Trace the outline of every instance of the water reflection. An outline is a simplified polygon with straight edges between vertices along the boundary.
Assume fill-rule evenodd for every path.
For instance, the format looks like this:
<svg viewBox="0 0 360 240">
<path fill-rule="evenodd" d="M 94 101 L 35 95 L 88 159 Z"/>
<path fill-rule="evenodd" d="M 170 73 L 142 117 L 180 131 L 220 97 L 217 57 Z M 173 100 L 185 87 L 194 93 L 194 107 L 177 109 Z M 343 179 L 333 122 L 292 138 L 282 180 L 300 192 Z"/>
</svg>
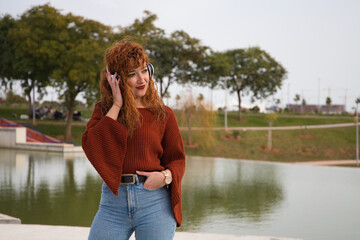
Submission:
<svg viewBox="0 0 360 240">
<path fill-rule="evenodd" d="M 359 169 L 328 167 L 299 166 L 224 159 L 188 157 L 182 190 L 183 208 L 183 225 L 179 231 L 209 232 L 248 235 L 261 235 L 300 238 L 311 240 L 360 239 L 360 218 L 358 214 L 360 210 L 360 178 Z M 20 218 L 23 223 L 34 224 L 89 226 L 97 210 L 100 198 L 102 180 L 83 154 L 73 155 L 39 152 L 0 149 L 0 212 Z"/>
<path fill-rule="evenodd" d="M 100 191 L 101 180 L 87 160 L 84 155 L 70 156 L 55 153 L 14 151 L 2 150 L 0 152 L 0 193 L 1 197 L 0 204 L 0 211 L 20 218 L 25 223 L 54 224 L 89 226 L 98 206 Z M 226 215 L 230 218 L 244 219 L 248 222 L 260 222 L 275 210 L 283 198 L 283 193 L 276 175 L 276 168 L 269 166 L 265 168 L 261 165 L 255 164 L 249 164 L 245 165 L 233 160 L 225 160 L 209 158 L 194 158 L 188 157 L 186 173 L 183 183 L 183 201 L 184 219 L 183 230 L 195 230 L 204 224 L 209 223 L 211 217 L 219 215 Z"/>
<path fill-rule="evenodd" d="M 191 157 L 187 163 L 186 175 L 184 179 L 182 196 L 183 200 L 184 218 L 184 224 L 183 231 L 197 230 L 201 226 L 210 224 L 214 221 L 215 226 L 220 219 L 222 224 L 235 218 L 240 222 L 242 221 L 250 223 L 263 221 L 271 215 L 280 204 L 283 199 L 283 194 L 282 187 L 277 178 L 277 174 L 276 167 L 270 165 L 264 168 L 264 165 L 248 163 L 244 164 L 235 160 L 231 160 L 207 158 L 199 158 Z"/>
<path fill-rule="evenodd" d="M 27 152 L 18 151 L 0 150 L 0 212 L 20 218 L 23 223 L 51 224 L 56 225 L 66 225 L 89 226 L 97 209 L 100 196 L 99 189 L 101 185 L 101 180 L 89 164 L 83 155 L 70 155 L 64 156 L 63 154 L 39 152 Z"/>
</svg>

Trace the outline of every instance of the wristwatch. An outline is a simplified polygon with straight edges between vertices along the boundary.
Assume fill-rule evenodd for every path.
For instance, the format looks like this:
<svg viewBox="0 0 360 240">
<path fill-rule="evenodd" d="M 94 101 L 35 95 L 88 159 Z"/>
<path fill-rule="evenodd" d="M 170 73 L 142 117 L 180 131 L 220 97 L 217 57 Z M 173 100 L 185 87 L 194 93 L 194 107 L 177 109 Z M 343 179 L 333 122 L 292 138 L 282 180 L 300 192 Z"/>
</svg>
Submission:
<svg viewBox="0 0 360 240">
<path fill-rule="evenodd" d="M 164 170 L 164 171 L 161 172 L 163 173 L 165 177 L 164 181 L 166 185 L 168 185 L 172 182 L 172 178 L 173 177 L 169 176 L 168 172 Z"/>
</svg>

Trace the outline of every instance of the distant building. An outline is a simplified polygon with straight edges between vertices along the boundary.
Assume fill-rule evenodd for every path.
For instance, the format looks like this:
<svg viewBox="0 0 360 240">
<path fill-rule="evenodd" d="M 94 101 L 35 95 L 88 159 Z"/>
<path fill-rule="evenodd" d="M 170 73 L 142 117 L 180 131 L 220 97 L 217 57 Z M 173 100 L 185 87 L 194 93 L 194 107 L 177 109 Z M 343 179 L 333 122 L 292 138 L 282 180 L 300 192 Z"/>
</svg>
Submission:
<svg viewBox="0 0 360 240">
<path fill-rule="evenodd" d="M 288 108 L 290 112 L 305 113 L 318 113 L 318 112 L 322 113 L 335 114 L 340 114 L 345 112 L 345 106 L 343 105 L 308 105 L 292 104 L 288 104 L 287 103 L 286 108 Z"/>
</svg>

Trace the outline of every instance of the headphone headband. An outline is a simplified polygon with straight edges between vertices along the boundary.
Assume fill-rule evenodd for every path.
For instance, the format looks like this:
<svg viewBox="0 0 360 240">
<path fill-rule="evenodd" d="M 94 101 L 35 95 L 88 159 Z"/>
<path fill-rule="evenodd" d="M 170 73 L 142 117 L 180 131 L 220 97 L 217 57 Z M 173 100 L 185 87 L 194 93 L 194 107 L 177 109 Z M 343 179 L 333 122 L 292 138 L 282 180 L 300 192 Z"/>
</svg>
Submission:
<svg viewBox="0 0 360 240">
<path fill-rule="evenodd" d="M 154 68 L 152 64 L 150 63 L 148 63 L 147 66 L 148 71 L 149 75 L 149 77 L 153 76 L 154 74 Z"/>
</svg>

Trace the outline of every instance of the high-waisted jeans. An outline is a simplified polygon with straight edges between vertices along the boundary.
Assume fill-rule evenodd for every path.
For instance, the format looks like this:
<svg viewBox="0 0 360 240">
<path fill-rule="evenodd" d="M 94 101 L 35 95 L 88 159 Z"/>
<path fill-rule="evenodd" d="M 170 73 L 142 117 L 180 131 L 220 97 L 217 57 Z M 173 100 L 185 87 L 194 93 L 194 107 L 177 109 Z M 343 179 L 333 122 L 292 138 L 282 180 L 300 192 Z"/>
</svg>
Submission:
<svg viewBox="0 0 360 240">
<path fill-rule="evenodd" d="M 114 195 L 105 183 L 103 183 L 101 199 L 99 209 L 93 221 L 88 240 L 128 240 L 134 231 L 136 240 L 170 240 L 174 237 L 176 226 L 176 222 L 171 205 L 170 192 L 166 186 L 156 190 L 149 190 L 143 187 L 144 183 L 140 183 L 136 175 L 136 183 L 131 185 L 120 185 L 119 189 L 118 196 Z"/>
</svg>

